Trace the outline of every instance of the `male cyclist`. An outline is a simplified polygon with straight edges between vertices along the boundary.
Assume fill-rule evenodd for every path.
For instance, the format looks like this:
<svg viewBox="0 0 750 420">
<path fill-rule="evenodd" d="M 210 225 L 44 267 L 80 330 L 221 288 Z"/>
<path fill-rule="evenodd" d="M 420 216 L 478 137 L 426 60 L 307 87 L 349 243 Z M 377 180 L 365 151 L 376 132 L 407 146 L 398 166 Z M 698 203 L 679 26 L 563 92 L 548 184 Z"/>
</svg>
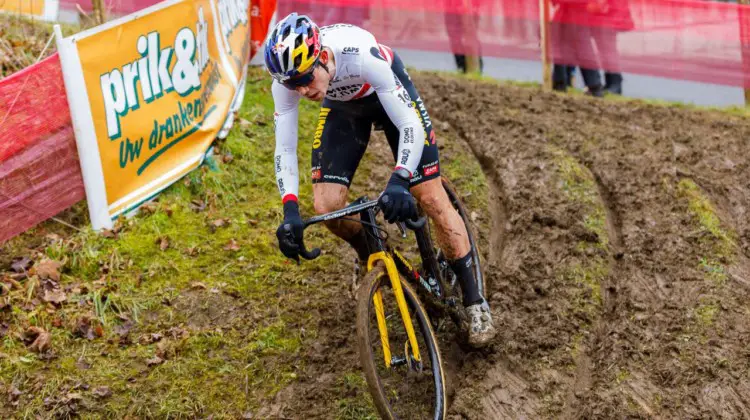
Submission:
<svg viewBox="0 0 750 420">
<path fill-rule="evenodd" d="M 303 225 L 298 206 L 298 165 L 296 152 L 298 139 L 298 104 L 301 98 L 322 102 L 318 126 L 313 143 L 312 170 L 314 209 L 319 215 L 345 207 L 352 178 L 368 144 L 373 123 L 382 127 L 396 160 L 396 166 L 378 202 L 388 223 L 418 218 L 415 198 L 436 225 L 437 241 L 448 257 L 461 285 L 464 304 L 470 321 L 468 342 L 474 346 L 486 345 L 496 334 L 489 307 L 478 291 L 472 266 L 471 251 L 465 226 L 450 202 L 440 180 L 437 144 L 428 114 L 400 58 L 389 48 L 378 43 L 372 34 L 354 25 L 340 24 L 319 28 L 309 17 L 292 13 L 279 22 L 271 32 L 265 46 L 265 65 L 273 78 L 272 91 L 275 107 L 275 171 L 284 209 L 284 220 L 277 231 L 280 249 L 285 256 L 298 260 L 303 242 Z M 329 230 L 349 243 L 356 250 L 360 263 L 368 260 L 365 233 L 360 224 L 350 221 L 334 220 L 326 224 Z M 284 233 L 285 224 L 292 226 L 291 233 Z"/>
</svg>

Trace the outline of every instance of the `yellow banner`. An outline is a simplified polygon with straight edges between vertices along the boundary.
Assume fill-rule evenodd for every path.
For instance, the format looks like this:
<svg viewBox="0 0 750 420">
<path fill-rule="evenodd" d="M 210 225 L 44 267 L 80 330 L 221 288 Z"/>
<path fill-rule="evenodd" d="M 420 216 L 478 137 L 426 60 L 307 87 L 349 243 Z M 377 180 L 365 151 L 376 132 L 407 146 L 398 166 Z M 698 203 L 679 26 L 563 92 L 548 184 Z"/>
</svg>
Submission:
<svg viewBox="0 0 750 420">
<path fill-rule="evenodd" d="M 82 114 L 91 123 L 92 135 L 76 135 L 80 150 L 87 147 L 98 151 L 101 175 L 88 170 L 83 158 L 84 181 L 95 176 L 102 176 L 108 217 L 112 218 L 135 207 L 199 165 L 206 151 L 224 125 L 248 60 L 249 50 L 249 29 L 247 25 L 247 0 L 172 0 L 107 25 L 90 34 L 84 33 L 70 38 L 78 54 L 83 84 L 88 95 L 88 109 L 82 111 L 71 102 L 74 125 Z M 66 75 L 65 64 L 63 70 L 67 87 L 76 83 Z M 61 48 L 61 57 L 65 63 L 68 55 L 65 48 Z"/>
<path fill-rule="evenodd" d="M 43 18 L 47 20 L 54 20 L 56 17 L 58 9 L 58 0 L 0 0 L 0 12 L 27 15 Z"/>
</svg>

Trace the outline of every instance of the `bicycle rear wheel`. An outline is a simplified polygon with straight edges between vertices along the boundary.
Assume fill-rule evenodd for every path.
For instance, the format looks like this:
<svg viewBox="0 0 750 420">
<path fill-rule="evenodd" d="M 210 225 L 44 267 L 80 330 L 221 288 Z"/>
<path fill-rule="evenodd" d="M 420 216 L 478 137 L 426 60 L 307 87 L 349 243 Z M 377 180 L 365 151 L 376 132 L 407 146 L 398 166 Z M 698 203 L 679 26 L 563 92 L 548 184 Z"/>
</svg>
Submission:
<svg viewBox="0 0 750 420">
<path fill-rule="evenodd" d="M 378 262 L 362 281 L 358 295 L 357 328 L 360 358 L 367 382 L 375 404 L 382 418 L 389 419 L 444 419 L 447 403 L 446 399 L 445 378 L 436 338 L 425 310 L 420 303 L 415 292 L 402 277 L 400 283 L 407 304 L 417 340 L 420 357 L 419 362 L 413 357 L 404 323 L 395 298 L 389 277 L 382 262 Z M 387 367 L 376 312 L 374 298 L 377 292 L 381 293 L 388 336 L 389 349 L 392 354 L 391 365 Z"/>
</svg>

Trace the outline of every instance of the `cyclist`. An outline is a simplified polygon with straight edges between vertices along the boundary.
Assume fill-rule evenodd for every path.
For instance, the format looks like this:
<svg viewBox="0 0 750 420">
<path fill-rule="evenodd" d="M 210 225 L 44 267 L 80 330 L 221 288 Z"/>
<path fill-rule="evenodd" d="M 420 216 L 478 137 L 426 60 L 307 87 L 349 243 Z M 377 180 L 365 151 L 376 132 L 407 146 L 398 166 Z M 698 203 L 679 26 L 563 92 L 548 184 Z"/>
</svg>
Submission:
<svg viewBox="0 0 750 420">
<path fill-rule="evenodd" d="M 430 118 L 399 56 L 386 46 L 378 44 L 372 33 L 352 25 L 340 24 L 319 28 L 309 17 L 292 13 L 280 21 L 270 33 L 265 46 L 265 65 L 273 78 L 272 91 L 275 107 L 275 172 L 284 210 L 284 220 L 277 231 L 280 249 L 285 256 L 298 260 L 303 241 L 303 224 L 298 207 L 298 105 L 301 98 L 322 102 L 318 125 L 312 146 L 312 173 L 314 208 L 319 215 L 345 207 L 353 175 L 367 147 L 373 125 L 383 128 L 396 161 L 395 168 L 378 200 L 386 221 L 392 222 L 418 218 L 415 198 L 435 223 L 438 242 L 449 258 L 462 287 L 464 304 L 470 321 L 468 342 L 475 347 L 487 344 L 495 335 L 490 309 L 485 299 L 479 294 L 473 272 L 470 246 L 466 229 L 459 215 L 453 208 L 441 184 L 437 145 Z M 364 231 L 358 222 L 335 220 L 327 223 L 327 228 L 350 244 L 357 253 L 360 263 L 366 262 L 369 255 Z M 291 234 L 283 230 L 284 224 L 292 225 Z"/>
</svg>

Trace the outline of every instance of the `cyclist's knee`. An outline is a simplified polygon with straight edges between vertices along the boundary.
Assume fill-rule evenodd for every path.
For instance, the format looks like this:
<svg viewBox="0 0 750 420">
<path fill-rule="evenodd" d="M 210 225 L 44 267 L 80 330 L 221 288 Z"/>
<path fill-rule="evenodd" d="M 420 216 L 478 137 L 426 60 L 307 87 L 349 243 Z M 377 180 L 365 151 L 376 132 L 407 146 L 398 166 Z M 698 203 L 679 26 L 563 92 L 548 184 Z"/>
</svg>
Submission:
<svg viewBox="0 0 750 420">
<path fill-rule="evenodd" d="M 430 215 L 443 206 L 448 204 L 447 196 L 445 193 L 440 179 L 436 178 L 422 183 L 411 188 L 411 191 L 423 209 Z"/>
<path fill-rule="evenodd" d="M 338 210 L 342 208 L 346 205 L 347 194 L 348 190 L 345 186 L 336 184 L 314 184 L 314 209 L 317 214 L 323 214 Z"/>
</svg>

